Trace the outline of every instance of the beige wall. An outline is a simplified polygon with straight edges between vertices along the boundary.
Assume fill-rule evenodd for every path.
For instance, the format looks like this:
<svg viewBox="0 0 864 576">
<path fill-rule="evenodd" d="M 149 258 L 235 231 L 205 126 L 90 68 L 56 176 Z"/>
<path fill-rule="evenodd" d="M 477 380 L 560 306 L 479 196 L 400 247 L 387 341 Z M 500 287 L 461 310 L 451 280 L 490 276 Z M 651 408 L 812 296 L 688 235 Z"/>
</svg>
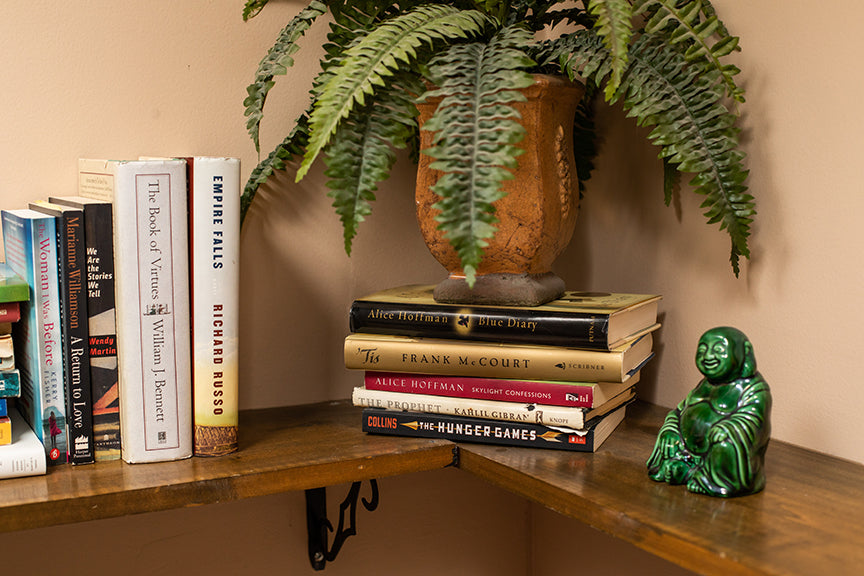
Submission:
<svg viewBox="0 0 864 576">
<path fill-rule="evenodd" d="M 605 141 L 572 244 L 557 266 L 572 289 L 662 292 L 663 327 L 657 338 L 658 356 L 640 383 L 642 396 L 671 407 L 697 382 L 692 359 L 696 340 L 705 329 L 722 324 L 736 325 L 749 335 L 774 396 L 773 437 L 864 463 L 864 423 L 859 415 L 864 389 L 857 385 L 859 325 L 863 317 L 860 215 L 864 206 L 859 155 L 864 119 L 855 106 L 864 86 L 856 71 L 864 43 L 858 29 L 864 10 L 856 0 L 836 0 L 822 17 L 811 2 L 714 0 L 729 27 L 742 37 L 741 81 L 748 91 L 742 134 L 759 212 L 752 239 L 753 258 L 736 281 L 727 265 L 728 242 L 722 233 L 703 224 L 697 197 L 685 188 L 670 209 L 662 206 L 661 166 L 645 137 L 615 110 L 601 110 L 600 126 Z M 301 6 L 296 0 L 277 1 L 253 22 L 241 22 L 241 0 L 117 2 L 100 1 L 67 3 L 36 1 L 6 11 L 0 21 L 0 207 L 14 208 L 50 194 L 74 192 L 78 156 L 134 157 L 144 154 L 234 155 L 242 158 L 245 177 L 258 160 L 245 133 L 242 102 L 256 66 L 288 17 Z M 347 397 L 359 377 L 341 368 L 341 341 L 347 331 L 346 310 L 353 296 L 400 283 L 437 281 L 443 273 L 426 251 L 412 218 L 412 167 L 404 160 L 380 193 L 375 214 L 363 225 L 350 260 L 342 251 L 339 224 L 323 194 L 319 165 L 299 187 L 284 175 L 262 189 L 243 232 L 242 406 L 246 408 Z M 572 548 L 549 544 L 549 537 L 566 531 L 592 543 L 593 558 L 612 557 L 621 564 L 615 573 L 644 573 L 643 553 L 453 471 L 382 481 L 382 510 L 361 514 L 359 533 L 328 570 L 339 573 L 553 574 L 573 564 Z M 110 564 L 136 574 L 158 553 L 166 572 L 241 573 L 241 567 L 306 572 L 302 495 L 290 495 L 0 536 L 0 549 L 35 553 L 49 540 L 73 553 L 72 539 L 108 540 Z M 315 65 L 299 64 L 291 82 L 283 82 L 273 92 L 261 135 L 265 154 L 281 139 L 293 117 L 305 107 L 307 84 Z M 237 529 L 232 553 L 198 565 L 183 556 L 217 554 L 207 547 L 211 537 Z"/>
</svg>

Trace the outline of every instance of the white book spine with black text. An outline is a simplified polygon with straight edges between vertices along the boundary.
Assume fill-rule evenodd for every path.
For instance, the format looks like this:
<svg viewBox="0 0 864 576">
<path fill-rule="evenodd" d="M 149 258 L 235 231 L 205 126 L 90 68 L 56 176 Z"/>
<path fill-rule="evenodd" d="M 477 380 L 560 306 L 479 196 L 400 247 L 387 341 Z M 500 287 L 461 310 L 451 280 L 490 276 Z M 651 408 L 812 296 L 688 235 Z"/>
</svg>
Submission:
<svg viewBox="0 0 864 576">
<path fill-rule="evenodd" d="M 581 430 L 591 418 L 602 415 L 621 405 L 630 402 L 636 395 L 633 387 L 629 388 L 599 407 L 590 409 L 468 398 L 460 398 L 376 390 L 369 390 L 364 387 L 355 387 L 352 394 L 352 403 L 356 406 L 372 408 L 451 415 L 484 419 L 537 424 L 549 427 L 564 428 L 571 430 Z"/>
<path fill-rule="evenodd" d="M 82 159 L 79 163 L 79 195 L 113 202 L 116 312 L 121 421 L 121 452 L 123 460 L 133 463 L 173 460 L 191 457 L 192 453 L 189 279 L 186 163 L 181 160 L 114 161 Z"/>
</svg>

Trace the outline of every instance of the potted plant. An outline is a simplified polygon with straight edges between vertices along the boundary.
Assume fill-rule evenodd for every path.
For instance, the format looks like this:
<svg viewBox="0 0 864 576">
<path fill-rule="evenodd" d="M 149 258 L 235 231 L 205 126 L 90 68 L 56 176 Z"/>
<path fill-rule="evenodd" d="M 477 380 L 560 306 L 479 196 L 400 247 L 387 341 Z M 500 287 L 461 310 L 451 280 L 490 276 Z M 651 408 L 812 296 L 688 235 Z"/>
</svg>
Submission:
<svg viewBox="0 0 864 576">
<path fill-rule="evenodd" d="M 244 215 L 259 185 L 294 156 L 302 157 L 296 178 L 300 180 L 323 152 L 330 196 L 344 227 L 345 250 L 349 253 L 359 224 L 369 212 L 378 183 L 386 179 L 395 160 L 394 149 L 408 148 L 416 161 L 418 149 L 437 176 L 429 182 L 439 202 L 435 203 L 436 225 L 457 255 L 466 285 L 473 287 L 487 246 L 497 231 L 500 201 L 525 149 L 519 147 L 525 132 L 518 106 L 527 98 L 519 92 L 537 82 L 534 74 L 553 74 L 584 85 L 571 122 L 563 133 L 574 146 L 573 175 L 566 166 L 558 172 L 577 183 L 577 199 L 590 175 L 595 152 L 592 113 L 594 100 L 619 101 L 639 125 L 654 127 L 649 135 L 664 163 L 666 204 L 681 173 L 691 174 L 690 186 L 705 198 L 702 207 L 709 224 L 717 223 L 731 236 L 731 265 L 737 277 L 740 257 L 749 258 L 748 238 L 756 207 L 745 183 L 747 175 L 737 137 L 737 104 L 744 101 L 744 91 L 734 82 L 738 69 L 726 59 L 738 48 L 738 38 L 728 32 L 708 0 L 584 0 L 580 2 L 479 0 L 375 2 L 364 0 L 313 0 L 288 23 L 260 64 L 245 101 L 248 130 L 260 154 L 258 134 L 265 101 L 276 76 L 286 74 L 306 30 L 329 13 L 330 30 L 320 71 L 311 88 L 310 104 L 283 142 L 255 168 L 244 190 L 242 208 Z M 435 98 L 441 102 L 421 128 L 417 105 Z M 254 17 L 269 0 L 247 0 L 243 19 Z"/>
</svg>

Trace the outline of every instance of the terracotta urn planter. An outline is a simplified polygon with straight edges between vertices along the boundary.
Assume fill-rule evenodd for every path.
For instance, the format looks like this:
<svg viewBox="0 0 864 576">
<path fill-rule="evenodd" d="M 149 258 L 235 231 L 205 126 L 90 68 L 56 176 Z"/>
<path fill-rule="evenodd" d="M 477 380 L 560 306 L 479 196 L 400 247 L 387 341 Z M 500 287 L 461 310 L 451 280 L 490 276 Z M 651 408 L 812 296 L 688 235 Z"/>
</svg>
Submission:
<svg viewBox="0 0 864 576">
<path fill-rule="evenodd" d="M 418 224 L 431 253 L 448 270 L 448 277 L 435 287 L 434 297 L 438 302 L 513 305 L 538 305 L 561 296 L 565 289 L 564 282 L 551 271 L 552 263 L 571 240 L 579 208 L 579 194 L 573 150 L 573 118 L 584 91 L 583 86 L 555 76 L 536 75 L 534 84 L 523 90 L 528 101 L 515 104 L 527 133 L 519 146 L 526 151 L 519 158 L 514 180 L 505 181 L 504 189 L 508 194 L 495 204 L 498 230 L 485 250 L 473 289 L 468 287 L 458 256 L 439 230 L 433 205 L 440 199 L 429 189 L 442 174 L 428 167 L 433 160 L 425 155 L 420 155 L 415 195 Z M 438 102 L 431 100 L 419 105 L 421 126 L 433 113 Z M 421 149 L 431 145 L 431 133 L 421 130 Z"/>
</svg>

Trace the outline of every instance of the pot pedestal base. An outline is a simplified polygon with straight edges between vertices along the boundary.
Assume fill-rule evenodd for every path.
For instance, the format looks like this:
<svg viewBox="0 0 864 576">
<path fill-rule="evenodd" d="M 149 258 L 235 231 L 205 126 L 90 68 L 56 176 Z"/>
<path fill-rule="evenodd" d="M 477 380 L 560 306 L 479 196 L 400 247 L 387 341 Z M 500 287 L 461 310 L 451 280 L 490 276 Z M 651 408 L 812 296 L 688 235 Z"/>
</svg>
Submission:
<svg viewBox="0 0 864 576">
<path fill-rule="evenodd" d="M 455 304 L 479 304 L 523 306 L 537 306 L 558 298 L 565 292 L 565 282 L 556 275 L 550 272 L 541 274 L 523 274 L 501 273 L 478 275 L 473 289 L 469 288 L 467 283 L 463 277 L 450 277 L 440 283 L 435 287 L 433 295 L 436 302 Z"/>
</svg>

